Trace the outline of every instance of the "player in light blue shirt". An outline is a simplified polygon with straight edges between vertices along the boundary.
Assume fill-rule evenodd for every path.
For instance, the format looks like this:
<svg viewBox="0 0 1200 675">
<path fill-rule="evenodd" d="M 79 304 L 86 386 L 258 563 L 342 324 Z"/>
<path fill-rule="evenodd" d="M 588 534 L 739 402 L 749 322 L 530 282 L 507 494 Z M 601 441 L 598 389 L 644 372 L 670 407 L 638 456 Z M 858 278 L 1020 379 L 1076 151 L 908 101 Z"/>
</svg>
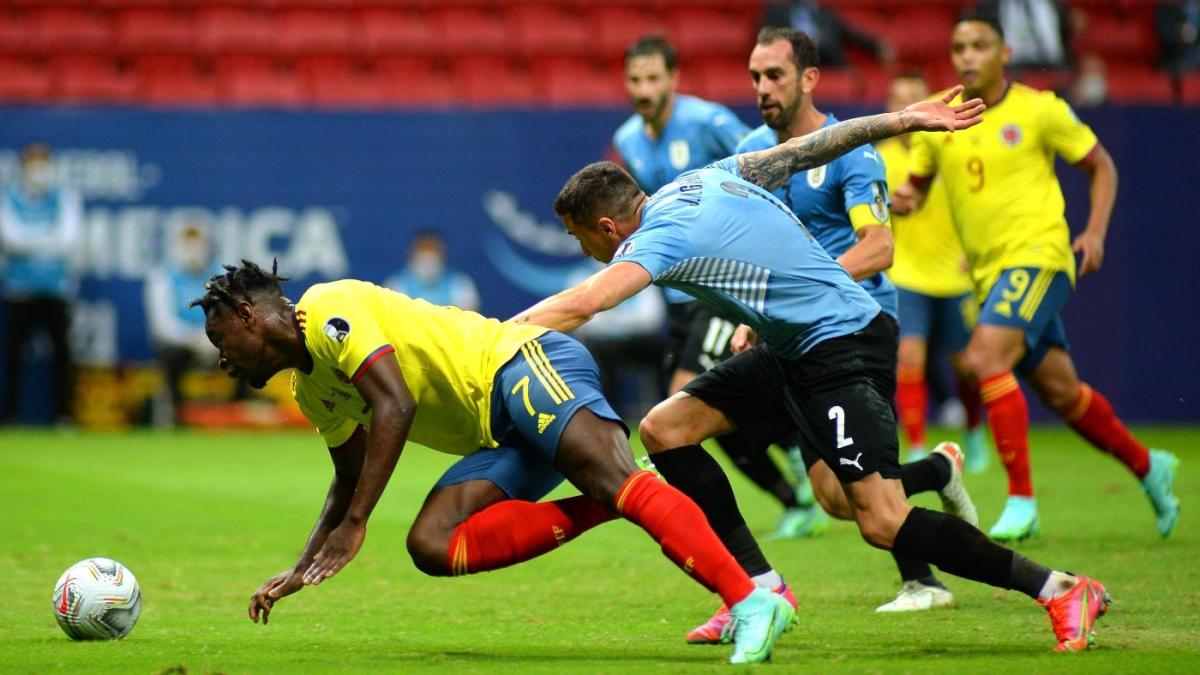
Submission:
<svg viewBox="0 0 1200 675">
<path fill-rule="evenodd" d="M 668 42 L 659 36 L 647 36 L 634 43 L 626 53 L 625 82 L 635 113 L 618 128 L 613 137 L 614 150 L 644 192 L 651 194 L 683 172 L 702 167 L 718 159 L 731 155 L 749 129 L 734 113 L 724 106 L 695 97 L 676 93 L 678 78 L 676 54 Z"/>
<path fill-rule="evenodd" d="M 737 145 L 750 129 L 725 106 L 676 92 L 679 76 L 675 50 L 664 38 L 650 34 L 634 42 L 625 53 L 625 87 L 635 111 L 616 131 L 613 138 L 613 150 L 644 192 L 652 194 L 681 173 L 705 166 L 716 160 L 733 154 Z M 705 369 L 698 362 L 704 327 L 709 316 L 687 294 L 665 287 L 662 294 L 668 303 L 669 346 L 665 367 L 670 393 Z"/>
<path fill-rule="evenodd" d="M 958 85 L 941 100 L 920 102 L 899 112 L 850 120 L 766 150 L 737 156 L 735 174 L 718 165 L 686 174 L 649 198 L 626 171 L 609 161 L 593 164 L 572 175 L 556 199 L 555 210 L 587 255 L 611 264 L 582 283 L 543 301 L 513 319 L 568 332 L 654 283 L 686 290 L 730 320 L 747 322 L 761 332 L 764 342 L 714 366 L 650 412 L 639 427 L 642 439 L 661 475 L 700 505 L 710 525 L 754 582 L 787 598 L 792 594 L 763 556 L 739 512 L 728 479 L 699 443 L 738 428 L 772 438 L 798 429 L 810 472 L 835 478 L 832 489 L 822 485 L 821 502 L 854 518 L 868 543 L 970 579 L 1026 593 L 1047 608 L 1061 643 L 1083 641 L 1109 602 L 1104 587 L 1096 581 L 1049 569 L 997 544 L 968 522 L 978 516 L 962 509 L 970 500 L 949 505 L 954 515 L 909 506 L 900 479 L 896 423 L 893 405 L 897 336 L 872 298 L 810 238 L 793 213 L 767 192 L 781 187 L 792 174 L 830 161 L 858 146 L 917 129 L 935 131 L 965 129 L 977 124 L 985 107 L 978 98 L 952 108 L 948 103 L 963 90 Z M 1081 602 L 1087 616 L 1077 621 Z"/>
<path fill-rule="evenodd" d="M 897 318 L 897 291 L 882 271 L 891 266 L 893 243 L 890 227 L 885 166 L 872 145 L 860 146 L 827 164 L 799 172 L 774 192 L 801 220 L 826 251 L 844 265 L 891 317 Z M 816 45 L 804 33 L 790 29 L 770 28 L 762 30 L 750 58 L 750 71 L 764 123 L 744 138 L 738 145 L 737 153 L 767 149 L 787 140 L 838 123 L 835 115 L 822 113 L 813 105 L 813 93 L 819 81 Z"/>
</svg>

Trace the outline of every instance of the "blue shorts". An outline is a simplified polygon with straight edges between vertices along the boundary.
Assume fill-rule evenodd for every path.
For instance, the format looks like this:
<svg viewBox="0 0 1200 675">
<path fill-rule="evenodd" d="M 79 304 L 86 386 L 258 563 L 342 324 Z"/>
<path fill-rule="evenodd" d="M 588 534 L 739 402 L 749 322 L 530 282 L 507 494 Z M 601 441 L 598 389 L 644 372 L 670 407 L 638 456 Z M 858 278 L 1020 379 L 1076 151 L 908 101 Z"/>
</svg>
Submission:
<svg viewBox="0 0 1200 675">
<path fill-rule="evenodd" d="M 603 396 L 596 363 L 584 346 L 573 338 L 557 332 L 550 332 L 524 344 L 516 355 L 498 371 L 493 385 L 491 430 L 500 447 L 480 449 L 451 466 L 436 484 L 435 489 L 477 479 L 489 480 L 513 499 L 538 501 L 565 479 L 553 466 L 561 436 L 571 418 L 580 408 L 586 408 L 599 417 L 619 424 L 628 436 L 628 429 Z"/>
<path fill-rule="evenodd" d="M 936 342 L 952 352 L 959 352 L 966 348 L 979 310 L 971 293 L 945 297 L 931 296 L 897 286 L 901 338 L 913 336 Z"/>
<path fill-rule="evenodd" d="M 1017 328 L 1023 330 L 1026 353 L 1016 366 L 1016 371 L 1029 376 L 1041 362 L 1050 348 L 1070 349 L 1060 312 L 1072 292 L 1070 280 L 1066 272 L 1030 267 L 1005 269 L 990 290 L 979 317 L 979 323 Z"/>
</svg>

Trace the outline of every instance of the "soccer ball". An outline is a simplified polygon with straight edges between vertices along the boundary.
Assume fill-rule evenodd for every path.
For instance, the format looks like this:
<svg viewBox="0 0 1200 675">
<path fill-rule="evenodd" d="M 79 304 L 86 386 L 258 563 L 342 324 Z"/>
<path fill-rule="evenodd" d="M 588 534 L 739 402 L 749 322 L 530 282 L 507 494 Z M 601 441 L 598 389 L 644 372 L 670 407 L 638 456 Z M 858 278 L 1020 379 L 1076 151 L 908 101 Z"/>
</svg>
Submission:
<svg viewBox="0 0 1200 675">
<path fill-rule="evenodd" d="M 140 588 L 133 574 L 121 564 L 111 559 L 98 557 L 84 560 L 73 565 L 64 572 L 56 584 L 53 599 L 55 615 L 62 630 L 74 640 L 106 640 L 123 638 L 131 631 L 140 615 L 141 603 Z"/>
</svg>

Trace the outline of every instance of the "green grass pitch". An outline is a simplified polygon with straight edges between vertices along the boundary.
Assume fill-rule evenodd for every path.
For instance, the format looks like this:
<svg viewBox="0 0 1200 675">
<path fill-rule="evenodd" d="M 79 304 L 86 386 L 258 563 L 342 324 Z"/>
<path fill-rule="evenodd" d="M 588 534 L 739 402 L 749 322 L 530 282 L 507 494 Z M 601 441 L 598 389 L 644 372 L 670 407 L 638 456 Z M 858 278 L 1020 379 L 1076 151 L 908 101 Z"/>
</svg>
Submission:
<svg viewBox="0 0 1200 675">
<path fill-rule="evenodd" d="M 716 600 L 673 567 L 641 531 L 624 522 L 608 523 L 544 558 L 506 570 L 464 578 L 427 578 L 414 569 L 404 549 L 405 533 L 429 487 L 452 458 L 410 446 L 373 518 L 360 555 L 335 578 L 280 602 L 266 628 L 246 619 L 247 598 L 263 580 L 293 563 L 320 508 L 330 476 L 328 457 L 315 434 L 163 434 L 91 435 L 0 431 L 0 558 L 6 597 L 0 643 L 0 672 L 275 673 L 364 671 L 547 672 L 669 672 L 722 669 L 730 648 L 687 646 L 682 636 L 715 608 Z M 850 523 L 838 523 L 821 539 L 767 543 L 768 557 L 792 583 L 801 604 L 800 625 L 780 640 L 771 669 L 824 672 L 1197 672 L 1200 663 L 1200 429 L 1138 429 L 1151 445 L 1173 449 L 1183 460 L 1176 491 L 1185 503 L 1181 522 L 1171 541 L 1158 540 L 1148 504 L 1134 480 L 1115 461 L 1090 449 L 1067 430 L 1036 429 L 1033 459 L 1045 535 L 1018 548 L 1045 564 L 1094 575 L 1106 583 L 1117 601 L 1099 627 L 1099 648 L 1083 655 L 1055 655 L 1049 622 L 1043 611 L 1022 595 L 946 577 L 958 600 L 958 609 L 887 617 L 872 611 L 896 592 L 897 579 L 888 554 L 865 546 Z M 145 596 L 141 620 L 128 639 L 114 643 L 74 643 L 58 630 L 51 611 L 52 584 L 70 563 L 96 554 L 116 558 L 135 571 Z M 995 463 L 986 475 L 967 477 L 986 528 L 996 518 L 1003 500 L 1003 473 Z M 755 532 L 770 531 L 779 509 L 738 475 L 732 475 L 744 512 Z"/>
</svg>

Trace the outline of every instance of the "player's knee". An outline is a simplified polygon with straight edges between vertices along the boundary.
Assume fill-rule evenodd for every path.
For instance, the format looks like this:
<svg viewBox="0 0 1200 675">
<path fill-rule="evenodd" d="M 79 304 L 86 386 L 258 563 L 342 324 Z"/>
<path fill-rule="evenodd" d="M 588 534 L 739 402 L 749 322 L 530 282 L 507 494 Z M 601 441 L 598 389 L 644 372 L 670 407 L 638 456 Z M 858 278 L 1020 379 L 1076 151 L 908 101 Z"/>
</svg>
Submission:
<svg viewBox="0 0 1200 675">
<path fill-rule="evenodd" d="M 427 575 L 434 576 L 446 576 L 450 575 L 449 556 L 449 537 L 444 533 L 429 527 L 422 527 L 419 520 L 409 532 L 406 543 L 408 552 L 416 568 Z"/>
<path fill-rule="evenodd" d="M 812 485 L 814 496 L 823 510 L 832 517 L 842 520 L 853 520 L 853 513 L 845 496 L 838 484 L 834 483 L 835 489 L 831 489 L 827 481 L 813 481 Z"/>
<path fill-rule="evenodd" d="M 880 514 L 859 515 L 858 522 L 860 534 L 865 541 L 873 547 L 888 550 L 892 548 L 896 534 L 899 528 L 899 523 L 893 522 L 894 519 L 884 517 Z"/>
<path fill-rule="evenodd" d="M 1038 394 L 1043 404 L 1061 414 L 1069 410 L 1074 404 L 1079 392 L 1079 385 L 1074 382 L 1067 382 L 1051 381 L 1038 384 Z"/>
<path fill-rule="evenodd" d="M 674 442 L 676 434 L 664 421 L 664 415 L 655 413 L 659 408 L 655 408 L 643 418 L 639 426 L 639 435 L 648 452 L 652 454 L 680 446 Z"/>
</svg>

